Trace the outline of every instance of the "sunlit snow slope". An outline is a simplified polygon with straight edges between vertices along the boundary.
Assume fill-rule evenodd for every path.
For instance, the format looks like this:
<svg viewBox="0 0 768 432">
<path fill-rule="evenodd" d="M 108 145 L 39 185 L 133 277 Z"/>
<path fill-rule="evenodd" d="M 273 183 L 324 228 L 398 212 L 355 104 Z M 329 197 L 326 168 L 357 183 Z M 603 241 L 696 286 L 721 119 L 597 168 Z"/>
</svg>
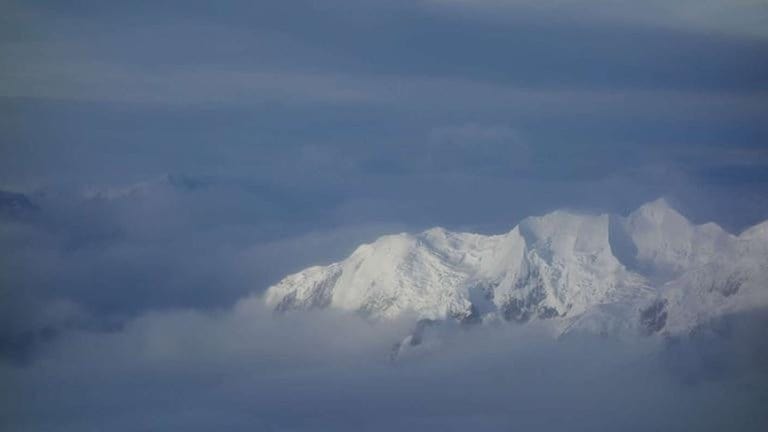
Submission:
<svg viewBox="0 0 768 432">
<path fill-rule="evenodd" d="M 577 214 L 563 211 L 526 219 L 506 234 L 491 236 L 451 232 L 437 227 L 417 235 L 403 234 L 389 235 L 357 248 L 346 260 L 323 267 L 312 267 L 287 277 L 267 291 L 265 301 L 277 310 L 335 308 L 358 312 L 375 319 L 389 319 L 407 315 L 426 320 L 457 320 L 466 324 L 501 319 L 520 323 L 544 319 L 560 333 L 580 330 L 599 332 L 629 331 L 644 334 L 683 332 L 708 319 L 768 305 L 768 222 L 756 226 L 735 237 L 714 224 L 693 225 L 661 199 L 642 206 L 627 217 Z"/>
</svg>

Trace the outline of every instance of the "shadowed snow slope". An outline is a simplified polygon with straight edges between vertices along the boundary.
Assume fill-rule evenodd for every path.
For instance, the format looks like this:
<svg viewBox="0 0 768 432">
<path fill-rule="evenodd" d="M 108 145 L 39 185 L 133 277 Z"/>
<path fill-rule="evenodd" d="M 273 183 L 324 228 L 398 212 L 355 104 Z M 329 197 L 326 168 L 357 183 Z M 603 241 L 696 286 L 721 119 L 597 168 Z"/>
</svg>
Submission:
<svg viewBox="0 0 768 432">
<path fill-rule="evenodd" d="M 312 267 L 285 278 L 266 292 L 265 302 L 279 311 L 330 307 L 357 312 L 378 320 L 410 315 L 422 320 L 457 320 L 464 323 L 505 320 L 522 323 L 534 320 L 544 322 L 558 334 L 576 331 L 607 333 L 673 334 L 687 331 L 706 320 L 768 304 L 768 229 L 764 222 L 735 237 L 714 224 L 693 225 L 661 199 L 644 205 L 626 217 L 610 215 L 589 215 L 560 211 L 526 219 L 506 234 L 491 236 L 451 232 L 437 227 L 416 235 L 400 234 L 386 236 L 357 248 L 346 260 L 323 267 Z"/>
</svg>

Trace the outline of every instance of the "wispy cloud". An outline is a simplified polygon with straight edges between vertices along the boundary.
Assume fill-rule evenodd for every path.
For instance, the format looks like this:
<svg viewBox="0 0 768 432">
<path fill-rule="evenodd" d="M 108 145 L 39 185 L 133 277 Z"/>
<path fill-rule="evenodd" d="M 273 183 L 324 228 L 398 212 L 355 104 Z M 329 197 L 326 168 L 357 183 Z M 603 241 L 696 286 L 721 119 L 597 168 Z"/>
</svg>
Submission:
<svg viewBox="0 0 768 432">
<path fill-rule="evenodd" d="M 627 24 L 631 23 L 701 32 L 707 32 L 763 39 L 768 38 L 768 6 L 765 2 L 752 0 L 707 0 L 703 1 L 687 0 L 629 2 L 618 0 L 559 0 L 543 2 L 532 0 L 427 0 L 428 4 L 453 8 L 459 11 L 472 11 L 486 13 L 495 19 L 504 19 L 505 14 L 514 15 L 517 10 L 534 11 L 545 16 L 592 21 L 613 22 L 617 24 Z"/>
</svg>

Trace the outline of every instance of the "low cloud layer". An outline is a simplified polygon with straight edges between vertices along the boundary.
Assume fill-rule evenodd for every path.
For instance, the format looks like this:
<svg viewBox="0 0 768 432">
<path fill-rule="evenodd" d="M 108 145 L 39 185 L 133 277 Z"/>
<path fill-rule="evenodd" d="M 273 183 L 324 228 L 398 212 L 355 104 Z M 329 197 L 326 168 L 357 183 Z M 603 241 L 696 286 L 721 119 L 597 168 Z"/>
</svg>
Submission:
<svg viewBox="0 0 768 432">
<path fill-rule="evenodd" d="M 277 195 L 272 198 L 240 186 L 223 185 L 184 177 L 162 176 L 129 186 L 71 191 L 53 190 L 30 196 L 10 195 L 3 203 L 0 225 L 0 282 L 3 288 L 0 340 L 0 357 L 24 363 L 29 360 L 37 346 L 55 338 L 61 330 L 69 328 L 116 329 L 127 320 L 146 312 L 182 308 L 217 310 L 229 307 L 242 297 L 261 291 L 287 274 L 314 263 L 331 261 L 347 254 L 358 244 L 402 227 L 391 223 L 374 223 L 339 226 L 327 221 L 311 221 L 281 216 L 292 204 L 289 197 Z"/>
<path fill-rule="evenodd" d="M 760 431 L 767 420 L 761 401 L 768 385 L 768 371 L 761 359 L 768 349 L 755 331 L 736 333 L 748 339 L 715 337 L 665 348 L 659 340 L 620 341 L 576 336 L 557 341 L 534 329 L 505 324 L 432 334 L 422 350 L 391 364 L 387 350 L 409 329 L 402 322 L 372 323 L 357 317 L 330 312 L 276 315 L 264 308 L 258 298 L 242 300 L 230 311 L 213 314 L 182 311 L 146 315 L 132 321 L 117 333 L 71 331 L 46 347 L 35 364 L 20 368 L 4 365 L 0 369 L 5 387 L 2 404 L 6 426 L 14 430 L 79 430 L 95 428 L 118 431 L 151 428 L 205 430 L 224 427 L 230 430 L 424 430 L 506 430 L 517 428 L 543 430 L 724 430 Z M 742 353 L 734 347 L 749 348 Z"/>
</svg>

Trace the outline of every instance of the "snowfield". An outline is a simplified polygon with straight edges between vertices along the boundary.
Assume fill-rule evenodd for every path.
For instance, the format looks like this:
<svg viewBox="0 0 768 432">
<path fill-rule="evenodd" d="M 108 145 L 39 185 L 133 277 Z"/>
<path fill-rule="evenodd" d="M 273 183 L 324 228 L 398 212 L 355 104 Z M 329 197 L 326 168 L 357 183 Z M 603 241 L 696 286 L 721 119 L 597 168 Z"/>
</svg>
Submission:
<svg viewBox="0 0 768 432">
<path fill-rule="evenodd" d="M 626 217 L 611 215 L 590 215 L 561 211 L 525 219 L 506 234 L 488 236 L 434 228 L 415 235 L 403 234 L 388 235 L 358 247 L 346 260 L 323 267 L 312 267 L 289 276 L 267 290 L 264 301 L 278 311 L 332 308 L 357 312 L 378 321 L 413 315 L 419 323 L 415 336 L 426 322 L 455 321 L 463 324 L 505 321 L 518 323 L 541 322 L 557 335 L 580 331 L 615 334 L 668 335 L 683 334 L 712 319 L 768 306 L 768 221 L 734 236 L 713 223 L 694 225 L 661 199 L 644 205 Z"/>
</svg>

